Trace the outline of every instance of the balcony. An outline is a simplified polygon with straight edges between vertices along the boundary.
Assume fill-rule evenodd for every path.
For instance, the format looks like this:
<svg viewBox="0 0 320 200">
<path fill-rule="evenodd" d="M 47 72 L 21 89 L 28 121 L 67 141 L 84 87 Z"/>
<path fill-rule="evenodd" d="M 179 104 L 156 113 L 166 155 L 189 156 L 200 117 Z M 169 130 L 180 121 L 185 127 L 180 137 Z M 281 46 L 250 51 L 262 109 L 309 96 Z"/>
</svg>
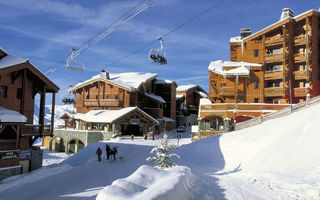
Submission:
<svg viewBox="0 0 320 200">
<path fill-rule="evenodd" d="M 304 45 L 308 42 L 306 41 L 310 41 L 310 36 L 303 35 L 299 35 L 299 36 L 294 37 L 294 45 Z"/>
<path fill-rule="evenodd" d="M 119 106 L 120 104 L 119 100 L 117 99 L 100 99 L 99 102 L 100 106 Z"/>
<path fill-rule="evenodd" d="M 308 74 L 306 70 L 302 70 L 304 71 L 294 71 L 294 79 L 297 80 L 303 80 L 308 79 Z"/>
<path fill-rule="evenodd" d="M 281 87 L 277 88 L 273 87 L 271 88 L 266 88 L 264 89 L 264 93 L 265 97 L 274 97 L 283 96 L 284 94 L 284 89 Z"/>
<path fill-rule="evenodd" d="M 266 37 L 265 42 L 265 46 L 270 46 L 281 45 L 283 43 L 284 39 L 282 36 L 275 36 L 273 37 Z"/>
<path fill-rule="evenodd" d="M 84 106 L 98 106 L 98 99 L 84 99 Z"/>
<path fill-rule="evenodd" d="M 294 96 L 297 97 L 306 97 L 309 91 L 309 88 L 294 88 Z"/>
<path fill-rule="evenodd" d="M 280 54 L 266 54 L 265 58 L 265 62 L 267 63 L 276 62 L 282 62 L 284 58 L 284 54 L 282 53 L 278 53 Z"/>
<path fill-rule="evenodd" d="M 266 71 L 264 75 L 264 79 L 267 80 L 269 80 L 282 79 L 284 75 L 283 76 L 283 71 Z"/>
<path fill-rule="evenodd" d="M 218 94 L 222 96 L 237 96 L 237 89 L 232 87 L 222 87 L 224 88 L 219 88 L 218 90 Z"/>
<path fill-rule="evenodd" d="M 307 58 L 306 54 L 304 53 L 298 53 L 294 54 L 294 61 L 297 62 L 306 62 Z"/>
<path fill-rule="evenodd" d="M 25 136 L 41 136 L 39 135 L 49 136 L 51 133 L 51 126 L 49 125 L 44 125 L 44 129 L 42 135 L 41 132 L 41 125 L 26 124 L 20 128 L 22 128 L 22 135 Z"/>
</svg>

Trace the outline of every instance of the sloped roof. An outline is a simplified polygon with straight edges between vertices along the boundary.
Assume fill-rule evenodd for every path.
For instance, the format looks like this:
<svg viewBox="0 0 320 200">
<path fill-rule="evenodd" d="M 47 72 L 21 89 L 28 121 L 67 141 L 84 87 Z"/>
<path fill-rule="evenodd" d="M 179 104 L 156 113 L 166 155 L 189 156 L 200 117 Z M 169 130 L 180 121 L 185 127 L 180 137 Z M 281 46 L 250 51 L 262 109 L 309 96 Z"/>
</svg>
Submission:
<svg viewBox="0 0 320 200">
<path fill-rule="evenodd" d="M 154 79 L 159 75 L 155 73 L 150 73 L 132 72 L 128 72 L 126 73 L 118 73 L 114 74 L 110 73 L 109 75 L 109 79 L 105 78 L 102 77 L 101 74 L 96 75 L 89 79 L 83 82 L 78 83 L 74 88 L 69 89 L 69 93 L 89 83 L 95 82 L 100 80 L 101 81 L 109 82 L 109 83 L 117 85 L 121 87 L 130 91 L 134 91 L 135 90 L 144 82 Z"/>
<path fill-rule="evenodd" d="M 78 114 L 74 117 L 77 119 L 79 119 L 86 122 L 99 123 L 112 123 L 122 117 L 132 112 L 137 111 L 142 113 L 148 117 L 151 120 L 156 123 L 158 123 L 158 121 L 143 111 L 137 107 L 128 107 L 118 110 L 92 110 L 84 114 Z"/>
<path fill-rule="evenodd" d="M 181 85 L 176 88 L 176 91 L 179 92 L 186 91 L 195 87 L 197 87 L 197 85 L 191 84 L 187 85 Z"/>
<path fill-rule="evenodd" d="M 166 101 L 160 96 L 152 94 L 146 93 L 145 94 L 146 96 L 151 98 L 157 101 L 162 103 L 166 103 Z"/>
<path fill-rule="evenodd" d="M 240 61 L 242 62 L 228 61 L 218 60 L 216 61 L 212 61 L 209 65 L 208 70 L 221 75 L 227 75 L 225 76 L 232 75 L 249 75 L 250 67 L 262 67 L 262 64 L 256 63 L 251 63 Z M 227 70 L 224 69 L 224 67 L 233 67 L 233 69 Z"/>
<path fill-rule="evenodd" d="M 1 59 L 0 60 L 0 69 L 3 68 L 4 68 L 17 65 L 23 63 L 27 62 L 29 60 L 22 58 L 11 55 L 8 55 L 6 56 Z"/>
<path fill-rule="evenodd" d="M 0 118 L 1 122 L 10 122 L 23 123 L 27 122 L 27 118 L 25 116 L 18 112 L 13 110 L 8 109 L 2 106 L 0 106 Z"/>
</svg>

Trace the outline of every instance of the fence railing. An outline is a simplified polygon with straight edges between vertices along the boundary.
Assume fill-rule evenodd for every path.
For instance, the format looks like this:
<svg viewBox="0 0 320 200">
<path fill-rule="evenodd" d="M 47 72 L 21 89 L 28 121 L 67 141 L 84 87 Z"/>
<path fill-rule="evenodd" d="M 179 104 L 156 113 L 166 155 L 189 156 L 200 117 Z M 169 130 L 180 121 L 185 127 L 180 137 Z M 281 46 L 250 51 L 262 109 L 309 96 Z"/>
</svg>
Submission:
<svg viewBox="0 0 320 200">
<path fill-rule="evenodd" d="M 289 115 L 290 114 L 295 111 L 297 111 L 309 105 L 320 102 L 320 96 L 318 96 L 306 101 L 296 104 L 291 104 L 293 105 L 276 112 L 271 113 L 264 115 L 259 116 L 261 117 L 251 119 L 244 122 L 238 123 L 235 126 L 235 130 L 239 130 L 262 123 L 264 122 L 262 121 L 266 121 L 278 118 Z"/>
</svg>

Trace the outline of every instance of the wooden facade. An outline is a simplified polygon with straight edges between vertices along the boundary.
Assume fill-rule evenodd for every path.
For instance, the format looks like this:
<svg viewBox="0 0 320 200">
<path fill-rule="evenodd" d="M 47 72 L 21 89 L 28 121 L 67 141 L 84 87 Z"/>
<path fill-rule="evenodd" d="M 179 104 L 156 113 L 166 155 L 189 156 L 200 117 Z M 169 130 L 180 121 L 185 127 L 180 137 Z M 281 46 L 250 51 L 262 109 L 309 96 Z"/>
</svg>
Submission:
<svg viewBox="0 0 320 200">
<path fill-rule="evenodd" d="M 102 71 L 100 75 L 83 83 L 78 84 L 77 86 L 69 90 L 69 92 L 74 93 L 76 97 L 76 101 L 75 105 L 77 113 L 86 113 L 92 110 L 117 110 L 129 107 L 137 107 L 156 119 L 163 119 L 164 116 L 171 118 L 175 121 L 175 94 L 176 88 L 175 84 L 169 84 L 168 87 L 164 87 L 156 86 L 157 74 L 151 74 L 144 79 L 133 87 L 130 86 L 131 82 L 126 80 L 126 76 L 129 79 L 136 75 L 138 73 L 123 73 L 118 76 L 122 76 L 122 80 L 115 81 L 112 77 L 110 78 L 108 72 Z M 174 102 L 172 100 L 174 96 Z"/>
<path fill-rule="evenodd" d="M 39 137 L 52 134 L 54 123 L 54 117 L 55 94 L 60 89 L 36 68 L 26 60 L 8 54 L 4 51 L 0 49 L 0 105 L 7 109 L 19 112 L 27 118 L 26 123 L 2 123 L 2 127 L 0 129 L 0 151 L 4 152 L 11 151 L 31 151 L 33 142 Z M 51 125 L 44 124 L 46 93 L 52 93 L 52 113 Z M 25 159 L 23 161 L 18 157 L 12 160 L 10 159 L 0 160 L 0 169 L 3 167 L 8 167 L 17 165 L 21 162 L 25 162 L 24 167 L 28 168 L 22 171 L 29 171 L 30 159 L 29 161 Z M 40 94 L 39 124 L 33 124 L 35 96 L 36 94 Z"/>
<path fill-rule="evenodd" d="M 319 85 L 320 76 L 319 72 L 320 58 L 319 60 L 320 34 L 320 13 L 314 10 L 310 10 L 296 17 L 290 17 L 279 21 L 266 28 L 246 37 L 238 39 L 238 41 L 230 40 L 230 59 L 233 61 L 243 61 L 264 64 L 263 70 L 257 76 L 260 82 L 259 89 L 264 102 L 273 103 L 290 103 L 290 89 L 291 93 L 292 103 L 296 103 L 304 101 L 310 96 L 316 96 L 320 94 Z M 248 93 L 255 94 L 251 89 Z M 251 97 L 247 102 L 253 102 Z M 259 96 L 252 98 L 259 98 Z"/>
</svg>

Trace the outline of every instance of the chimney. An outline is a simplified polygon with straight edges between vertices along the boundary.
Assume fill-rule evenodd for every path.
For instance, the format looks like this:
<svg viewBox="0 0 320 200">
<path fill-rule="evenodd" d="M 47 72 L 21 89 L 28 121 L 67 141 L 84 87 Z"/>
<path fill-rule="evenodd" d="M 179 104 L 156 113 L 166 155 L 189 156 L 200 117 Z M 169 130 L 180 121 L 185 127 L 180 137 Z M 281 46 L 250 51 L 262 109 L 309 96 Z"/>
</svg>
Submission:
<svg viewBox="0 0 320 200">
<path fill-rule="evenodd" d="M 290 17 L 290 18 L 294 17 L 294 12 L 289 8 L 283 8 L 282 13 L 280 19 L 280 21 Z"/>
<path fill-rule="evenodd" d="M 251 28 L 242 28 L 240 29 L 240 33 L 241 39 L 242 39 L 250 35 L 251 35 Z"/>
<path fill-rule="evenodd" d="M 106 79 L 110 79 L 109 73 L 104 70 L 102 70 L 101 73 L 101 78 Z"/>
</svg>

